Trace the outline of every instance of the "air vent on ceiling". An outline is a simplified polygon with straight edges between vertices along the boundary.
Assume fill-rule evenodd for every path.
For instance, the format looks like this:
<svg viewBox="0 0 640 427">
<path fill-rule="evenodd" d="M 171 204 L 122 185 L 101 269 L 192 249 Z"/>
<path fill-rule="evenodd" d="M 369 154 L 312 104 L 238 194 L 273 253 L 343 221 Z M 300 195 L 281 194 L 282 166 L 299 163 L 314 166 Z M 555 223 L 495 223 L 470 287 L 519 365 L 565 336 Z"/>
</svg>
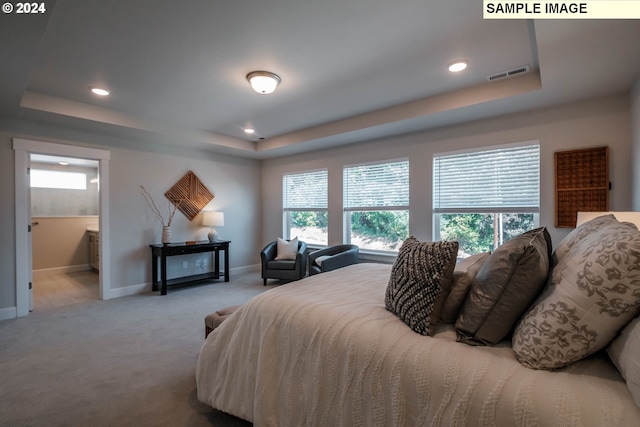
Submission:
<svg viewBox="0 0 640 427">
<path fill-rule="evenodd" d="M 506 78 L 525 73 L 529 72 L 529 67 L 528 65 L 520 67 L 513 69 L 496 73 L 489 76 L 487 78 L 488 81 L 493 81 Z"/>
</svg>

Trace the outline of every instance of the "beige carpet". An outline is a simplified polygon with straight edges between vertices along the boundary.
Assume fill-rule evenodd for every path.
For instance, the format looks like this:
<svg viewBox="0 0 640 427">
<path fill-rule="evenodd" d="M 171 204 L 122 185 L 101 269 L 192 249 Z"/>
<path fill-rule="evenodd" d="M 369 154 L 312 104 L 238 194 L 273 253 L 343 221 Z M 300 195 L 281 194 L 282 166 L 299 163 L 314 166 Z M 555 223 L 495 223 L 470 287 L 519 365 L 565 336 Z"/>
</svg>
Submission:
<svg viewBox="0 0 640 427">
<path fill-rule="evenodd" d="M 204 338 L 204 316 L 220 308 L 241 303 L 274 286 L 263 287 L 258 273 L 233 276 L 228 283 L 218 281 L 202 285 L 169 289 L 168 295 L 162 297 L 156 292 L 106 301 L 92 300 L 59 307 L 38 309 L 26 317 L 0 322 L 0 426 L 250 426 L 246 422 L 214 410 L 198 401 L 194 377 L 197 356 Z"/>
</svg>

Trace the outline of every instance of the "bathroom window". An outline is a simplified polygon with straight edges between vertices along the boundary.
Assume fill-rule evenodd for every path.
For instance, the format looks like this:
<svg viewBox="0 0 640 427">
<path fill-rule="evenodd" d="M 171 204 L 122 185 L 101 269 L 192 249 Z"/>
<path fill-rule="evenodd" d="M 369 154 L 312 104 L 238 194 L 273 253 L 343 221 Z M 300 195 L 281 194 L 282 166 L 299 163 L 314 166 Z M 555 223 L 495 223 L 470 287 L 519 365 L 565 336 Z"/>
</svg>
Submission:
<svg viewBox="0 0 640 427">
<path fill-rule="evenodd" d="M 30 174 L 30 184 L 32 188 L 70 189 L 73 190 L 87 190 L 87 178 L 85 173 L 35 169 L 31 169 Z"/>
</svg>

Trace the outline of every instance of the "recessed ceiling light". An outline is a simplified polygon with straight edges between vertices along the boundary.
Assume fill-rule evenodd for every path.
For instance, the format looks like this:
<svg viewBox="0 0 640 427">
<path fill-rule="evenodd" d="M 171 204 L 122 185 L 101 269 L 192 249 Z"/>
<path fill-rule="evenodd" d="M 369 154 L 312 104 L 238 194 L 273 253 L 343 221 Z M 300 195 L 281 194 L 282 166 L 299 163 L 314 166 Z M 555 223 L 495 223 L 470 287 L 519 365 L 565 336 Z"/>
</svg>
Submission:
<svg viewBox="0 0 640 427">
<path fill-rule="evenodd" d="M 90 89 L 92 93 L 93 93 L 100 96 L 106 96 L 110 94 L 110 93 L 108 90 L 96 87 L 91 87 Z"/>
<path fill-rule="evenodd" d="M 61 165 L 65 166 L 69 164 L 68 162 L 62 161 L 57 162 Z"/>
<path fill-rule="evenodd" d="M 255 133 L 255 130 L 251 128 L 248 128 L 244 129 L 244 132 L 248 134 L 252 134 Z"/>
<path fill-rule="evenodd" d="M 458 60 L 453 62 L 448 65 L 448 70 L 451 72 L 456 73 L 465 70 L 468 66 L 469 65 L 468 61 L 464 60 Z"/>
</svg>

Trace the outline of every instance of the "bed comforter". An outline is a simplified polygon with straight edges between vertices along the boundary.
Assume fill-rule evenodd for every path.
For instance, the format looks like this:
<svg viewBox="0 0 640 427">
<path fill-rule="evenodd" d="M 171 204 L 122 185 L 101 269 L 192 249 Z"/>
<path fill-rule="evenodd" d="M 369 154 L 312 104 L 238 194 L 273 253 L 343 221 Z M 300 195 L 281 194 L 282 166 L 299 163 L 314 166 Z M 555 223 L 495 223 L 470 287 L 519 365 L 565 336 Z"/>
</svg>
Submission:
<svg viewBox="0 0 640 427">
<path fill-rule="evenodd" d="M 508 342 L 492 347 L 475 347 L 456 342 L 453 325 L 442 325 L 433 337 L 425 337 L 414 332 L 397 317 L 385 309 L 384 298 L 391 266 L 378 264 L 359 264 L 314 276 L 267 291 L 244 304 L 207 338 L 199 355 L 196 375 L 198 398 L 215 408 L 262 426 L 435 426 L 443 425 L 498 426 L 625 426 L 640 425 L 640 413 L 618 372 L 605 354 L 595 355 L 555 372 L 529 370 L 517 362 Z"/>
</svg>

